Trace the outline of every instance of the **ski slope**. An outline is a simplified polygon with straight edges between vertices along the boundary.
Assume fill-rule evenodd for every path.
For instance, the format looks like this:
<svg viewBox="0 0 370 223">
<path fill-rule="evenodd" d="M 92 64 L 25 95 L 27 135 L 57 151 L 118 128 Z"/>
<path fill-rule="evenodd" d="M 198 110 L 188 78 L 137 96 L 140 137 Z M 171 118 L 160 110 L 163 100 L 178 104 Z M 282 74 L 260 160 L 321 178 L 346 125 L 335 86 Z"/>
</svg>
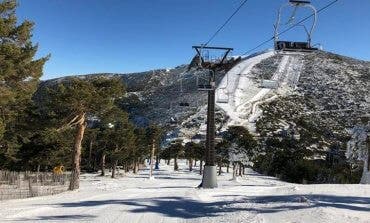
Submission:
<svg viewBox="0 0 370 223">
<path fill-rule="evenodd" d="M 299 53 L 285 53 L 281 60 L 277 70 L 271 78 L 271 81 L 276 81 L 279 86 L 277 89 L 267 88 L 261 88 L 259 83 L 251 74 L 252 68 L 263 60 L 275 55 L 275 51 L 268 51 L 245 60 L 238 64 L 225 75 L 216 90 L 216 105 L 225 111 L 230 118 L 228 125 L 237 125 L 246 126 L 250 131 L 255 132 L 255 123 L 262 111 L 259 109 L 259 105 L 276 99 L 279 95 L 285 95 L 295 88 L 299 80 L 300 73 L 303 67 L 303 62 L 300 56 L 303 56 Z"/>
<path fill-rule="evenodd" d="M 67 192 L 57 195 L 18 200 L 0 201 L 0 222 L 125 222 L 129 223 L 168 222 L 211 222 L 286 223 L 298 223 L 303 222 L 316 223 L 361 223 L 370 222 L 370 185 L 301 185 L 282 182 L 272 177 L 263 176 L 249 170 L 245 176 L 235 181 L 230 181 L 231 175 L 225 173 L 218 177 L 219 181 L 219 188 L 206 190 L 194 188 L 200 183 L 201 176 L 196 172 L 188 173 L 186 163 L 182 160 L 179 172 L 173 172 L 172 166 L 160 165 L 161 170 L 155 171 L 155 180 L 148 180 L 148 170 L 143 170 L 137 175 L 130 175 L 114 179 L 88 174 L 82 175 L 81 189 L 79 191 Z"/>
</svg>

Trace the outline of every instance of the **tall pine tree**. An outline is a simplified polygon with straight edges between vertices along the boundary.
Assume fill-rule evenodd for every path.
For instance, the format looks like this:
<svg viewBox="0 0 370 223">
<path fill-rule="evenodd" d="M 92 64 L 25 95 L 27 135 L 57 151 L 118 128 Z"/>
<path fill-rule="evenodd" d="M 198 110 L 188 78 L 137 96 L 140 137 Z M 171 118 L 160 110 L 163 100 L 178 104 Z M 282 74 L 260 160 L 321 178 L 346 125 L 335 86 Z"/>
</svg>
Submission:
<svg viewBox="0 0 370 223">
<path fill-rule="evenodd" d="M 94 77 L 90 79 L 70 78 L 55 86 L 50 86 L 47 90 L 49 94 L 46 96 L 49 100 L 43 100 L 47 103 L 45 107 L 47 112 L 56 118 L 59 118 L 60 124 L 60 130 L 68 129 L 72 128 L 76 129 L 74 140 L 74 146 L 72 170 L 72 177 L 69 190 L 79 189 L 80 164 L 81 160 L 81 152 L 82 142 L 87 124 L 86 120 L 90 117 L 91 119 L 104 117 L 107 112 L 111 112 L 115 105 L 116 100 L 123 96 L 125 88 L 120 79 L 115 78 Z"/>
<path fill-rule="evenodd" d="M 15 0 L 2 0 L 0 3 L 0 160 L 3 160 L 2 166 L 8 161 L 13 161 L 16 149 L 19 145 L 17 141 L 19 132 L 15 130 L 14 125 L 15 120 L 19 120 L 24 110 L 29 104 L 30 100 L 38 85 L 42 73 L 43 67 L 48 58 L 47 56 L 39 59 L 34 59 L 36 53 L 38 48 L 37 44 L 31 42 L 33 23 L 29 21 L 24 21 L 21 23 L 17 23 L 16 11 L 17 3 Z"/>
</svg>

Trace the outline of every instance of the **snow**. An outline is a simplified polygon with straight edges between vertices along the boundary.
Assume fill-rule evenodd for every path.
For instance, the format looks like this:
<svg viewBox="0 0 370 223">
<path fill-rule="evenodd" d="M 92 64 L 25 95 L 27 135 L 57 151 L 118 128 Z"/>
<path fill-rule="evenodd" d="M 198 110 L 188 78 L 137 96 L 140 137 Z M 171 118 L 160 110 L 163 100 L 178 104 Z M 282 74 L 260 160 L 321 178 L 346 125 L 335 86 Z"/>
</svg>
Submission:
<svg viewBox="0 0 370 223">
<path fill-rule="evenodd" d="M 224 110 L 230 118 L 230 120 L 227 126 L 236 125 L 246 126 L 251 132 L 256 132 L 255 123 L 262 112 L 258 106 L 276 99 L 279 96 L 289 94 L 297 85 L 301 71 L 303 67 L 303 60 L 299 57 L 303 56 L 299 53 L 285 53 L 279 65 L 277 70 L 270 80 L 264 80 L 277 83 L 278 88 L 260 88 L 260 85 L 251 74 L 252 68 L 263 60 L 275 55 L 275 51 L 268 51 L 261 54 L 248 58 L 237 65 L 226 74 L 216 90 L 216 102 L 217 106 Z M 225 104 L 224 98 L 230 99 Z M 218 98 L 222 98 L 222 100 L 218 100 Z"/>
<path fill-rule="evenodd" d="M 246 175 L 235 181 L 230 180 L 233 175 L 224 173 L 218 177 L 219 187 L 215 189 L 196 189 L 195 187 L 200 183 L 201 177 L 197 172 L 189 173 L 185 161 L 180 161 L 180 172 L 174 172 L 172 166 L 161 165 L 159 170 L 155 172 L 155 180 L 148 180 L 148 170 L 141 171 L 138 175 L 128 174 L 124 177 L 113 179 L 92 174 L 82 174 L 81 190 L 56 195 L 26 199 L 2 201 L 0 210 L 1 222 L 143 222 L 226 222 L 277 223 L 281 222 L 340 223 L 360 223 L 370 222 L 370 185 L 301 185 L 282 182 L 272 177 L 263 176 L 248 169 Z"/>
</svg>

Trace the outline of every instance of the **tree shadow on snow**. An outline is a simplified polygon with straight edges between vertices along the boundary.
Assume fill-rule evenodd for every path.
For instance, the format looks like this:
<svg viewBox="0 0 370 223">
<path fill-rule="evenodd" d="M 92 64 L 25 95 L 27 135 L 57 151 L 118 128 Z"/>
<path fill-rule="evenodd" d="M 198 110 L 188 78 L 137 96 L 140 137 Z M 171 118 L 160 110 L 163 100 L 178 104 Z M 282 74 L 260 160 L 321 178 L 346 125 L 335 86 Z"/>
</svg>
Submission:
<svg viewBox="0 0 370 223">
<path fill-rule="evenodd" d="M 174 197 L 146 198 L 133 199 L 121 200 L 111 200 L 91 201 L 87 201 L 72 203 L 62 203 L 58 205 L 65 207 L 78 207 L 85 206 L 83 207 L 106 205 L 124 205 L 129 206 L 127 212 L 138 213 L 159 213 L 166 216 L 179 218 L 188 219 L 203 217 L 208 217 L 217 216 L 224 212 L 236 211 L 240 211 L 243 209 L 237 209 L 223 208 L 223 205 L 227 204 L 227 202 L 217 202 L 205 203 L 194 200 L 187 198 L 174 196 Z"/>
<path fill-rule="evenodd" d="M 78 220 L 79 222 L 86 221 L 90 221 L 97 216 L 91 215 L 55 215 L 53 216 L 39 216 L 32 218 L 25 218 L 17 219 L 16 221 L 24 222 L 29 221 L 33 222 L 34 221 L 48 221 L 46 222 L 53 221 L 59 221 L 57 220 L 63 221 L 67 221 Z M 14 221 L 13 219 L 12 221 Z"/>
<path fill-rule="evenodd" d="M 370 198 L 365 197 L 343 196 L 328 195 L 312 194 L 300 194 L 296 195 L 287 195 L 265 196 L 261 196 L 246 198 L 246 201 L 253 203 L 262 204 L 267 204 L 265 203 L 273 204 L 277 204 L 266 212 L 275 212 L 287 210 L 299 209 L 321 207 L 332 207 L 340 209 L 344 209 L 356 211 L 363 211 L 370 212 Z"/>
<path fill-rule="evenodd" d="M 326 195 L 308 195 L 302 194 L 300 195 L 259 196 L 255 197 L 248 197 L 237 195 L 224 195 L 225 201 L 209 202 L 203 202 L 183 197 L 178 197 L 174 196 L 170 197 L 148 198 L 113 200 L 106 200 L 86 201 L 71 203 L 60 203 L 59 206 L 72 208 L 75 207 L 85 207 L 107 205 L 123 205 L 128 206 L 127 212 L 138 213 L 158 213 L 166 216 L 187 219 L 192 219 L 202 217 L 215 217 L 227 213 L 246 211 L 257 213 L 272 213 L 291 210 L 305 209 L 319 207 L 334 207 L 340 209 L 345 209 L 349 210 L 370 212 L 370 198 L 360 197 L 349 197 Z M 302 197 L 308 200 L 302 203 Z M 235 198 L 240 196 L 240 200 Z"/>
</svg>

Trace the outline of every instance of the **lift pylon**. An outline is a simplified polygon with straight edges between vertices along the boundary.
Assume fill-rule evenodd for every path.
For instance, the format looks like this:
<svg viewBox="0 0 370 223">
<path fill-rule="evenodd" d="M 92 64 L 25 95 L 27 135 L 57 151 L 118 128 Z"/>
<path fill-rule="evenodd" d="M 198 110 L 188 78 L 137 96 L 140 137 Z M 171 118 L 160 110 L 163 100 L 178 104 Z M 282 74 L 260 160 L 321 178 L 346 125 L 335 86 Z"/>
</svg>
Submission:
<svg viewBox="0 0 370 223">
<path fill-rule="evenodd" d="M 208 83 L 198 87 L 199 90 L 203 90 L 208 92 L 207 119 L 206 145 L 205 154 L 205 165 L 203 173 L 203 177 L 202 182 L 198 187 L 207 188 L 217 188 L 217 172 L 215 162 L 215 98 L 216 76 L 216 71 L 223 69 L 224 62 L 228 55 L 233 49 L 232 48 L 218 47 L 210 47 L 202 45 L 200 46 L 193 46 L 197 54 L 193 60 L 191 65 L 201 69 L 205 69 L 209 71 L 209 78 Z M 217 57 L 213 57 L 209 56 L 209 51 L 216 51 L 221 54 Z M 208 58 L 203 57 L 205 51 L 207 52 Z"/>
</svg>

